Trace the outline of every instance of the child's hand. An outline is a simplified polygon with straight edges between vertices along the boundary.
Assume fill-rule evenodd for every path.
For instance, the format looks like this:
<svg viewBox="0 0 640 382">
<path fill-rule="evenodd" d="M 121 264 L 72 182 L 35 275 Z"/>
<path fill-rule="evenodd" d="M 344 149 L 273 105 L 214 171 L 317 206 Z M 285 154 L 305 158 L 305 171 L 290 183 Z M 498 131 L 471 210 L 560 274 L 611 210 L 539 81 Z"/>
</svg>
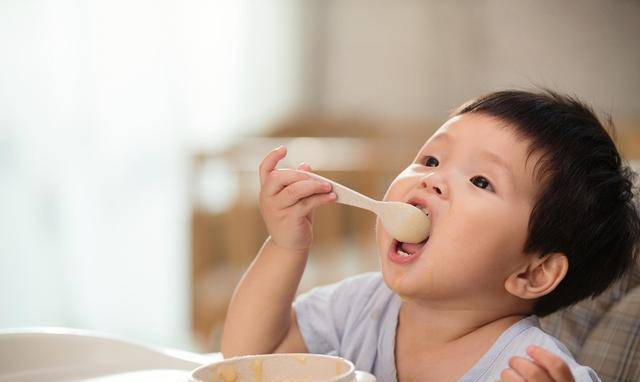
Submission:
<svg viewBox="0 0 640 382">
<path fill-rule="evenodd" d="M 297 251 L 306 251 L 310 248 L 312 241 L 312 213 L 316 206 L 334 201 L 336 197 L 334 193 L 330 193 L 332 185 L 308 177 L 294 171 L 283 171 L 275 169 L 276 165 L 286 154 L 286 148 L 282 146 L 267 154 L 259 167 L 259 171 L 261 187 L 259 202 L 260 210 L 274 244 L 282 248 Z M 302 164 L 297 169 L 307 171 L 311 171 L 310 165 Z"/>
<path fill-rule="evenodd" d="M 540 347 L 531 345 L 527 349 L 527 353 L 534 361 L 521 357 L 512 357 L 509 362 L 510 368 L 504 370 L 501 374 L 501 381 L 506 382 L 575 382 L 569 367 L 561 358 L 550 352 Z"/>
</svg>

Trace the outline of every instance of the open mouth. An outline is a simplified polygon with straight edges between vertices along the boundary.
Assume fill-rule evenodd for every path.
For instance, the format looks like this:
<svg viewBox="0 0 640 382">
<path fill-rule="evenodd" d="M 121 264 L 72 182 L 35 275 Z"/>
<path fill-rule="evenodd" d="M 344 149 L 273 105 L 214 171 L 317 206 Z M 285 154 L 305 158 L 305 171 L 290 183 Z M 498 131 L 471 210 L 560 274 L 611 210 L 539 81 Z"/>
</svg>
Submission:
<svg viewBox="0 0 640 382">
<path fill-rule="evenodd" d="M 425 246 L 429 240 L 429 235 L 426 239 L 419 243 L 408 243 L 400 242 L 394 239 L 390 247 L 389 253 L 389 257 L 394 263 L 404 264 L 415 260 L 424 250 Z M 411 201 L 408 203 L 422 210 L 425 214 L 430 215 L 428 210 L 419 202 L 415 201 Z"/>
</svg>

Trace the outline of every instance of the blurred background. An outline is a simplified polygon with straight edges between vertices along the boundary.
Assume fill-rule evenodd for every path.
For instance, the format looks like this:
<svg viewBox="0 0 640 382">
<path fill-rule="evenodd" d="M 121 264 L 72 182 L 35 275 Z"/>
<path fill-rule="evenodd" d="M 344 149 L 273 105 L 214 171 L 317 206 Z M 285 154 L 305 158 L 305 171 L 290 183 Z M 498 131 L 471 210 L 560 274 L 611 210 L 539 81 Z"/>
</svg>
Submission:
<svg viewBox="0 0 640 382">
<path fill-rule="evenodd" d="M 60 326 L 99 330 L 154 345 L 197 351 L 216 351 L 228 301 L 239 278 L 267 236 L 257 205 L 259 162 L 269 150 L 285 143 L 290 152 L 279 167 L 294 167 L 304 160 L 320 173 L 372 197 L 381 199 L 390 181 L 412 160 L 419 147 L 460 103 L 488 91 L 541 85 L 580 96 L 602 114 L 611 114 L 617 126 L 616 140 L 627 161 L 640 157 L 640 1 L 523 1 L 493 0 L 474 1 L 310 0 L 306 1 L 178 0 L 0 0 L 0 328 L 31 326 Z M 300 290 L 377 268 L 373 215 L 355 208 L 332 205 L 316 210 L 314 248 Z"/>
</svg>

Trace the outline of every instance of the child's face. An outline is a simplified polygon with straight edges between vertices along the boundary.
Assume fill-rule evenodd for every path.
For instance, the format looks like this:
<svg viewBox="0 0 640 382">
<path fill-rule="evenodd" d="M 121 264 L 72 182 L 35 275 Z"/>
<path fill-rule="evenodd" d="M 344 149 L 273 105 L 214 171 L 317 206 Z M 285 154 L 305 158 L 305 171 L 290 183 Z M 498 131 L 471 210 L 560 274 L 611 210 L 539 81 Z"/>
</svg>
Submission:
<svg viewBox="0 0 640 382">
<path fill-rule="evenodd" d="M 419 151 L 414 161 L 396 177 L 387 190 L 384 200 L 408 202 L 416 197 L 430 211 L 431 231 L 429 239 L 422 250 L 405 263 L 396 262 L 389 254 L 395 242 L 378 221 L 376 233 L 382 271 L 386 283 L 399 294 L 411 299 L 420 299 L 438 303 L 443 307 L 454 309 L 484 309 L 499 308 L 505 297 L 504 283 L 507 277 L 525 263 L 525 256 L 522 251 L 527 234 L 527 227 L 536 191 L 533 176 L 533 166 L 539 158 L 535 155 L 526 163 L 528 142 L 516 138 L 512 130 L 496 119 L 478 114 L 465 114 L 450 119 L 435 132 Z M 493 152 L 505 164 L 506 168 L 492 160 L 488 152 Z"/>
</svg>

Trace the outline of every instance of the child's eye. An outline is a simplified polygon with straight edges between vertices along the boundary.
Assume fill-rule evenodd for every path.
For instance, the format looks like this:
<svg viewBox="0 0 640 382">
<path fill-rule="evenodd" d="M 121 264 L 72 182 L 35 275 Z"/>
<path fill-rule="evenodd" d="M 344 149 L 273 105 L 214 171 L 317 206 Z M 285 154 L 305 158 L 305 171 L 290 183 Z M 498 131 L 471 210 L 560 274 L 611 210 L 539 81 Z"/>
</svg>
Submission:
<svg viewBox="0 0 640 382">
<path fill-rule="evenodd" d="M 436 158 L 431 156 L 428 156 L 424 159 L 426 159 L 425 165 L 429 167 L 436 167 L 439 163 L 437 159 Z M 429 163 L 434 164 L 431 166 L 429 164 Z"/>
<path fill-rule="evenodd" d="M 480 188 L 485 189 L 490 188 L 490 191 L 494 191 L 492 186 L 491 185 L 491 184 L 485 177 L 481 176 L 476 176 L 470 179 L 470 181 L 475 185 Z"/>
</svg>

